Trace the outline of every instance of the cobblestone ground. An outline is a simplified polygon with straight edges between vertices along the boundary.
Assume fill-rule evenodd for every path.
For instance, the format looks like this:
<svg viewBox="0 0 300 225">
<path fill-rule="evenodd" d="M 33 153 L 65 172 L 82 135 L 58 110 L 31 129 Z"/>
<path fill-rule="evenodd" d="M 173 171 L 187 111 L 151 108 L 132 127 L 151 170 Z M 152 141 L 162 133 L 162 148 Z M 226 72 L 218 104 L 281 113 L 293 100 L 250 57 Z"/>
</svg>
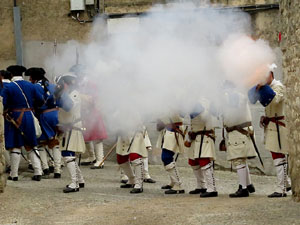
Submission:
<svg viewBox="0 0 300 225">
<path fill-rule="evenodd" d="M 64 194 L 61 189 L 70 181 L 66 168 L 61 179 L 44 179 L 40 182 L 31 181 L 32 172 L 27 172 L 23 163 L 18 182 L 9 181 L 5 193 L 0 195 L 0 224 L 76 224 L 140 225 L 193 224 L 236 224 L 300 224 L 300 204 L 292 201 L 290 195 L 286 198 L 276 199 L 269 199 L 265 196 L 274 191 L 275 177 L 252 175 L 252 179 L 257 191 L 250 198 L 236 199 L 229 199 L 228 194 L 237 190 L 237 178 L 236 173 L 232 172 L 217 171 L 216 174 L 219 197 L 208 199 L 200 199 L 198 195 L 183 194 L 174 196 L 165 196 L 160 187 L 169 180 L 162 166 L 150 166 L 150 172 L 153 178 L 157 180 L 157 184 L 144 184 L 144 193 L 136 195 L 129 194 L 129 190 L 119 188 L 119 172 L 116 164 L 108 162 L 103 170 L 92 170 L 87 167 L 81 167 L 86 180 L 86 187 L 75 193 Z M 195 181 L 191 169 L 187 167 L 179 167 L 179 173 L 183 178 L 184 186 L 186 193 L 194 188 Z"/>
</svg>

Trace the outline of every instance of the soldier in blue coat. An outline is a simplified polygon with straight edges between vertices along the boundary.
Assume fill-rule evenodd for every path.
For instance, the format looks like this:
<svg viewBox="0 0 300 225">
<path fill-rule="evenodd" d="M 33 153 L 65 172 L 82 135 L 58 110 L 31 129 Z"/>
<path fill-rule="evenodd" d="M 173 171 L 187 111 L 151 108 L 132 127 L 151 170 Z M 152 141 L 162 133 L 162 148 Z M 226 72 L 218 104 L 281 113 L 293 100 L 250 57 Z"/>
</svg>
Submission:
<svg viewBox="0 0 300 225">
<path fill-rule="evenodd" d="M 2 92 L 5 87 L 11 82 L 11 79 L 12 77 L 10 72 L 5 70 L 1 70 L 0 73 L 1 82 L 0 85 L 0 94 L 2 97 Z M 4 153 L 5 160 L 6 164 L 6 173 L 10 173 L 10 156 L 9 151 L 5 150 Z"/>
<path fill-rule="evenodd" d="M 41 159 L 44 176 L 49 176 L 50 172 L 54 172 L 54 178 L 61 178 L 61 152 L 59 146 L 59 142 L 56 136 L 56 127 L 58 123 L 58 108 L 56 105 L 53 95 L 55 89 L 55 85 L 50 83 L 45 76 L 46 71 L 42 68 L 32 67 L 25 72 L 25 76 L 29 76 L 30 80 L 35 86 L 39 94 L 43 96 L 46 102 L 40 107 L 36 108 L 36 113 L 40 123 L 42 130 L 42 134 L 38 141 L 38 149 Z M 49 161 L 53 164 L 54 162 L 54 168 L 49 170 L 48 157 L 52 160 Z"/>
<path fill-rule="evenodd" d="M 5 143 L 6 149 L 10 150 L 11 156 L 11 171 L 8 179 L 15 181 L 18 181 L 18 171 L 21 152 L 21 148 L 24 147 L 29 153 L 29 157 L 32 163 L 34 170 L 33 180 L 40 181 L 42 173 L 41 164 L 38 153 L 36 148 L 37 144 L 36 132 L 34 124 L 33 111 L 33 105 L 42 105 L 44 102 L 43 96 L 39 93 L 33 84 L 23 79 L 22 74 L 26 71 L 26 67 L 15 65 L 14 66 L 10 66 L 6 69 L 13 75 L 11 82 L 2 91 L 4 109 L 5 111 Z"/>
</svg>

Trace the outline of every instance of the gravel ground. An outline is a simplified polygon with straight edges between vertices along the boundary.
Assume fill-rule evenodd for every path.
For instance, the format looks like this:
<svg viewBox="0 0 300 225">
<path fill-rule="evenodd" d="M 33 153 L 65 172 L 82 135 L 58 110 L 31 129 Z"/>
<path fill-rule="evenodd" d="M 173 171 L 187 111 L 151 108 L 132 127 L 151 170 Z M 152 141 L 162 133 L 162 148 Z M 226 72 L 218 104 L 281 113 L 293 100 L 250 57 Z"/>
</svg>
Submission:
<svg viewBox="0 0 300 225">
<path fill-rule="evenodd" d="M 292 201 L 290 195 L 286 198 L 276 199 L 270 199 L 265 196 L 273 192 L 276 178 L 271 176 L 262 176 L 252 175 L 252 179 L 257 191 L 248 198 L 236 199 L 229 199 L 228 194 L 237 190 L 237 177 L 235 172 L 216 171 L 217 186 L 219 194 L 218 198 L 202 199 L 197 195 L 184 194 L 167 197 L 159 187 L 168 181 L 167 175 L 162 166 L 150 166 L 150 172 L 153 178 L 157 180 L 157 184 L 144 184 L 144 193 L 136 195 L 129 194 L 129 190 L 119 188 L 119 173 L 117 165 L 112 162 L 106 162 L 104 170 L 92 170 L 87 167 L 81 167 L 86 180 L 86 187 L 79 192 L 66 194 L 62 192 L 62 188 L 70 181 L 66 168 L 61 179 L 44 179 L 40 182 L 31 181 L 32 173 L 25 170 L 25 166 L 23 163 L 18 182 L 8 181 L 7 187 L 4 193 L 0 195 L 0 224 L 70 224 L 74 225 L 81 224 L 134 225 L 142 225 L 191 224 L 231 224 L 235 225 L 242 224 L 300 224 L 300 204 Z M 183 178 L 184 186 L 186 193 L 194 188 L 195 182 L 192 171 L 189 167 L 179 167 L 179 173 Z"/>
</svg>

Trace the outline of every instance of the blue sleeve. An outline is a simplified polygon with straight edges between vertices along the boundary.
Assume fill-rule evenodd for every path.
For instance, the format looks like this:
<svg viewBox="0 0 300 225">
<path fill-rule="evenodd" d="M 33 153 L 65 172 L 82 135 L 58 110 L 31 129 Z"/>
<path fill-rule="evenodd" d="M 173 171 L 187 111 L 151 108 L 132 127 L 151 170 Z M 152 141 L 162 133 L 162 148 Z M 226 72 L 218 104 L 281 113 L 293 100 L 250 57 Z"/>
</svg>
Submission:
<svg viewBox="0 0 300 225">
<path fill-rule="evenodd" d="M 44 92 L 43 88 L 39 85 L 34 85 L 32 86 L 33 88 L 34 104 L 35 105 L 40 106 L 44 105 L 45 102 L 43 94 Z"/>
<path fill-rule="evenodd" d="M 52 107 L 56 107 L 55 101 L 54 97 L 55 85 L 51 84 L 49 84 L 48 89 L 49 94 L 47 96 L 47 102 L 46 104 L 52 108 Z"/>
<path fill-rule="evenodd" d="M 71 110 L 74 104 L 72 100 L 69 95 L 64 92 L 61 96 L 60 98 L 56 99 L 56 102 L 57 106 L 63 109 L 68 112 L 69 111 Z"/>
</svg>

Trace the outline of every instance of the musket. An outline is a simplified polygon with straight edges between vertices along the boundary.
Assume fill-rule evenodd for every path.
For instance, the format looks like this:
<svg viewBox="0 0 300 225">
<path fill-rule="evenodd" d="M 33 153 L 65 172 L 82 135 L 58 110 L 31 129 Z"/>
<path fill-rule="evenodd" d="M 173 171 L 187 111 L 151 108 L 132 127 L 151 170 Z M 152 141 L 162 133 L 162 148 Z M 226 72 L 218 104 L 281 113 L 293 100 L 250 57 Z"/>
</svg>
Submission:
<svg viewBox="0 0 300 225">
<path fill-rule="evenodd" d="M 73 130 L 71 129 L 81 131 L 86 131 L 86 128 L 82 127 L 75 127 L 71 125 L 74 124 L 78 122 L 80 121 L 78 121 L 76 122 L 75 122 L 71 124 L 58 124 L 55 126 L 60 127 L 67 127 L 69 131 L 70 130 Z"/>
<path fill-rule="evenodd" d="M 33 147 L 32 151 L 34 152 L 38 159 L 42 162 L 42 161 L 39 154 L 38 155 L 38 151 L 36 147 Z"/>
<path fill-rule="evenodd" d="M 45 146 L 45 150 L 52 161 L 54 161 L 54 159 L 52 155 L 50 153 L 46 147 Z"/>
<path fill-rule="evenodd" d="M 175 158 L 174 162 L 176 162 L 179 156 L 179 153 L 177 153 Z"/>
<path fill-rule="evenodd" d="M 264 165 L 260 154 L 254 139 L 253 133 L 249 133 L 249 135 L 250 137 L 256 152 L 259 158 L 261 164 L 264 169 Z"/>
<path fill-rule="evenodd" d="M 102 166 L 104 162 L 108 157 L 116 146 L 117 144 L 116 142 L 110 149 L 106 155 L 105 155 L 103 159 L 100 163 L 99 166 L 100 168 Z"/>
<path fill-rule="evenodd" d="M 279 147 L 281 150 L 281 145 L 280 134 L 280 130 L 279 125 L 277 121 L 277 113 L 275 113 L 275 118 L 276 122 L 275 125 L 276 123 L 277 134 Z"/>
<path fill-rule="evenodd" d="M 79 154 L 78 166 L 80 167 L 81 161 L 81 156 L 83 155 Z"/>
<path fill-rule="evenodd" d="M 135 131 L 133 138 L 132 138 L 128 148 L 127 151 L 128 153 L 130 150 L 136 135 L 136 133 Z"/>
</svg>

